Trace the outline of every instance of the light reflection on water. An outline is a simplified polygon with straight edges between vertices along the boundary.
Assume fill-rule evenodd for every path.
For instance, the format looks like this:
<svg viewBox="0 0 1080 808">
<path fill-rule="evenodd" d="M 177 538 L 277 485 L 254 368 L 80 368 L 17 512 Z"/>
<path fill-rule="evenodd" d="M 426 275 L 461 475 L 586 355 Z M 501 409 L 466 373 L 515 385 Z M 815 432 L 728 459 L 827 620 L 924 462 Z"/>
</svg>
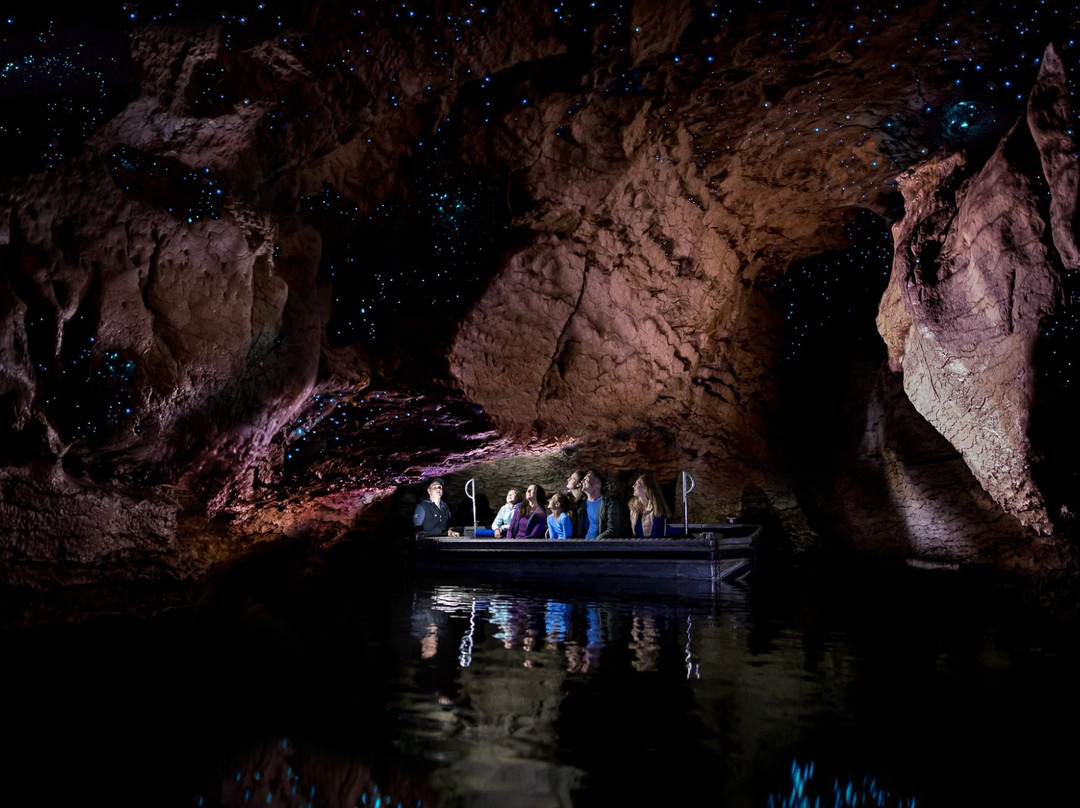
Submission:
<svg viewBox="0 0 1080 808">
<path fill-rule="evenodd" d="M 108 773 L 112 805 L 382 807 L 590 806 L 676 804 L 755 808 L 880 805 L 886 808 L 1048 804 L 1074 793 L 1075 729 L 1080 723 L 1080 640 L 1073 624 L 1021 609 L 995 587 L 966 587 L 957 579 L 800 579 L 721 589 L 713 598 L 577 585 L 573 590 L 379 581 L 367 563 L 295 566 L 288 558 L 215 583 L 191 610 L 152 620 L 117 618 L 27 632 L 0 633 L 9 691 L 0 761 L 6 804 L 77 804 L 88 784 Z"/>
<path fill-rule="evenodd" d="M 1016 708 L 1017 699 L 1031 699 L 1030 688 L 1070 679 L 1058 663 L 1075 672 L 1075 644 L 1068 640 L 1064 657 L 1027 647 L 1022 627 L 997 623 L 999 615 L 949 594 L 887 587 L 876 593 L 872 584 L 838 597 L 781 596 L 782 606 L 755 604 L 749 588 L 725 588 L 716 599 L 655 598 L 639 593 L 565 594 L 442 585 L 416 591 L 412 603 L 409 671 L 394 707 L 398 747 L 432 762 L 432 787 L 451 805 L 575 806 L 701 802 L 729 806 L 884 806 L 888 808 L 993 803 L 1007 793 L 1020 800 L 1055 793 L 1066 781 L 1050 738 L 1053 726 L 1077 718 L 1077 696 L 1053 697 L 1057 713 Z"/>
<path fill-rule="evenodd" d="M 838 680 L 852 667 L 843 648 L 829 649 L 826 677 L 806 675 L 798 639 L 785 631 L 776 637 L 770 655 L 753 651 L 748 590 L 725 587 L 718 600 L 651 599 L 643 595 L 557 596 L 500 592 L 494 589 L 439 586 L 416 593 L 411 619 L 415 671 L 397 711 L 401 742 L 438 761 L 436 790 L 462 805 L 502 804 L 512 796 L 530 805 L 604 804 L 612 799 L 691 800 L 704 787 L 730 804 L 754 804 L 752 775 L 760 750 L 788 746 L 844 686 Z M 426 699 L 413 685 L 423 682 L 429 689 Z"/>
</svg>

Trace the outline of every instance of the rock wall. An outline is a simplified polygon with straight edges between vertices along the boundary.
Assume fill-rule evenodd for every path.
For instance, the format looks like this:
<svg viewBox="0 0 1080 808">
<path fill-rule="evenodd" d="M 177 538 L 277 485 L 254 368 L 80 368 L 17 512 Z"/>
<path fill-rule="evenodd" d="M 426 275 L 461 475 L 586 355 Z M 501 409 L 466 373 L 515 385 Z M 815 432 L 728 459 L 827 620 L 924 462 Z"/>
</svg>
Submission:
<svg viewBox="0 0 1080 808">
<path fill-rule="evenodd" d="M 1032 362 L 1046 322 L 1063 309 L 1062 274 L 1076 270 L 1073 222 L 1077 197 L 1075 142 L 1061 136 L 1069 118 L 1062 102 L 1068 93 L 1060 61 L 1052 49 L 1047 51 L 1026 118 L 1015 124 L 983 166 L 969 166 L 959 153 L 918 166 L 900 177 L 907 215 L 893 228 L 896 251 L 892 276 L 877 321 L 889 349 L 890 368 L 903 373 L 903 386 L 910 404 L 954 447 L 988 496 L 1027 529 L 1043 537 L 1055 533 L 1048 505 L 1033 475 L 1033 462 L 1039 450 L 1031 444 L 1030 422 L 1037 395 L 1038 373 Z"/>
<path fill-rule="evenodd" d="M 164 22 L 143 18 L 124 29 L 132 70 L 117 107 L 62 157 L 47 164 L 5 166 L 0 205 L 0 550 L 6 581 L 28 582 L 48 568 L 59 583 L 152 568 L 185 577 L 268 537 L 300 532 L 331 541 L 359 523 L 372 533 L 397 531 L 391 494 L 432 474 L 481 474 L 494 491 L 538 474 L 554 485 L 570 467 L 598 465 L 617 481 L 646 468 L 670 484 L 685 468 L 698 479 L 696 519 L 763 516 L 799 546 L 841 538 L 872 552 L 1033 568 L 1058 565 L 1068 521 L 1060 494 L 1048 500 L 1028 419 L 1046 395 L 1033 387 L 1040 322 L 1064 309 L 1061 273 L 1076 270 L 1076 161 L 1063 65 L 1048 51 L 1023 120 L 1004 135 L 1009 102 L 994 87 L 972 85 L 960 62 L 977 58 L 1011 71 L 991 33 L 1020 31 L 1015 21 L 920 2 L 881 16 L 842 1 L 809 16 L 783 3 L 725 12 L 688 0 L 619 6 L 502 3 L 481 18 L 454 3 L 435 3 L 407 20 L 395 5 L 267 4 L 251 16 Z M 813 476 L 786 451 L 787 412 L 821 391 L 785 388 L 788 317 L 777 290 L 807 259 L 849 246 L 843 225 L 860 209 L 894 222 L 895 268 L 878 320 L 906 398 L 870 364 L 839 397 L 850 416 L 849 443 L 828 450 L 812 508 L 797 479 Z M 951 455 L 962 457 L 973 509 L 952 508 L 941 493 L 940 476 L 910 459 Z M 29 110 L 56 90 L 18 90 Z M 986 164 L 974 154 L 1005 135 Z M 874 508 L 842 499 L 852 489 Z M 954 39 L 934 40 L 947 23 Z"/>
</svg>

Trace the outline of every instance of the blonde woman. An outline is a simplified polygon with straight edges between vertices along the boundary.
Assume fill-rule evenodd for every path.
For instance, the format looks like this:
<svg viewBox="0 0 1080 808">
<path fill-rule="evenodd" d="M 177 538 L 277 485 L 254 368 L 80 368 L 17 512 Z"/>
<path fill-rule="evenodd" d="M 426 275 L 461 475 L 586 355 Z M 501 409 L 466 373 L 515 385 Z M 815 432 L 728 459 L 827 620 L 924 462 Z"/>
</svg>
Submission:
<svg viewBox="0 0 1080 808">
<path fill-rule="evenodd" d="M 629 515 L 632 535 L 640 538 L 649 537 L 666 537 L 667 523 L 673 514 L 655 480 L 650 474 L 642 474 L 633 483 L 633 495 L 629 502 Z"/>
</svg>

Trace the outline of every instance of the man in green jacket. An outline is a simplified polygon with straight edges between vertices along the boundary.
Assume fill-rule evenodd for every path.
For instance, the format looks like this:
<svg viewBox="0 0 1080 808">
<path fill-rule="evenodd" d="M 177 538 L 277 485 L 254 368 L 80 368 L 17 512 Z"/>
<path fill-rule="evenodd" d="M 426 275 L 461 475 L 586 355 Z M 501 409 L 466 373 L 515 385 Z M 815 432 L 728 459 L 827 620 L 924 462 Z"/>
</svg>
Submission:
<svg viewBox="0 0 1080 808">
<path fill-rule="evenodd" d="M 581 486 L 585 493 L 586 501 L 579 507 L 575 516 L 574 536 L 588 539 L 622 537 L 626 535 L 623 525 L 623 509 L 613 497 L 603 495 L 604 479 L 596 470 L 590 470 L 586 474 Z"/>
</svg>

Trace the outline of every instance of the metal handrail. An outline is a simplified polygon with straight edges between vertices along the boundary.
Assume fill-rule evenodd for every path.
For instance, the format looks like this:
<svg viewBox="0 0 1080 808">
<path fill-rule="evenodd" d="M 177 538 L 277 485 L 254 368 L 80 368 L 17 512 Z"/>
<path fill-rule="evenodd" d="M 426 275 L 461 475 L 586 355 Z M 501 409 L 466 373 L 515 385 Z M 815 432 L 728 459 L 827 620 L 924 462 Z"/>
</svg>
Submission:
<svg viewBox="0 0 1080 808">
<path fill-rule="evenodd" d="M 473 535 L 475 536 L 478 528 L 477 513 L 475 490 L 475 486 L 476 482 L 475 478 L 470 478 L 465 485 L 465 492 L 467 497 L 472 501 L 473 519 Z"/>
<path fill-rule="evenodd" d="M 689 536 L 688 501 L 688 494 L 695 488 L 695 482 L 693 478 L 686 470 L 681 472 L 683 493 L 684 515 L 684 537 Z"/>
</svg>

